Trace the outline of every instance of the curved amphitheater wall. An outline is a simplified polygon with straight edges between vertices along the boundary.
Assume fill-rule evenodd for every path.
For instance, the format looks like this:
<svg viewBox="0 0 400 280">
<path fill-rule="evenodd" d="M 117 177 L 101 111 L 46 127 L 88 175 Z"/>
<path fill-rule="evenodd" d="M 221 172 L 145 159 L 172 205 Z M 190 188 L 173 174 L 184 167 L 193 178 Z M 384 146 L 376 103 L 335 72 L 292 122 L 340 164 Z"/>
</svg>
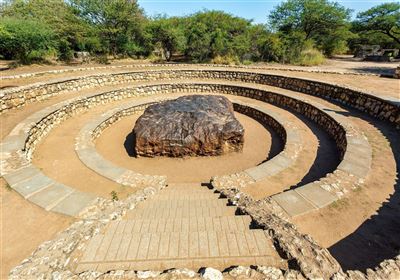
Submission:
<svg viewBox="0 0 400 280">
<path fill-rule="evenodd" d="M 149 71 L 87 76 L 80 78 L 53 81 L 49 83 L 40 83 L 7 90 L 0 91 L 0 113 L 16 107 L 21 107 L 30 102 L 34 102 L 40 100 L 65 92 L 71 92 L 87 88 L 91 88 L 104 85 L 115 85 L 128 82 L 139 81 L 148 81 L 172 79 L 219 79 L 268 85 L 322 97 L 322 98 L 339 102 L 360 110 L 380 119 L 386 120 L 400 127 L 400 112 L 398 104 L 393 100 L 389 99 L 383 99 L 369 94 L 344 87 L 321 82 L 297 78 L 275 75 L 237 71 L 203 70 L 151 70 Z"/>
<path fill-rule="evenodd" d="M 82 78 L 45 84 L 39 84 L 0 92 L 1 113 L 14 108 L 23 106 L 27 103 L 36 101 L 69 91 L 75 91 L 102 85 L 119 84 L 131 81 L 140 81 L 183 78 L 221 79 L 225 80 L 264 84 L 292 90 L 318 96 L 356 108 L 373 116 L 391 123 L 398 128 L 400 124 L 400 107 L 392 101 L 383 99 L 350 89 L 318 82 L 281 76 L 243 72 L 221 71 L 168 70 L 162 71 L 133 72 L 121 74 L 91 76 Z M 50 114 L 32 127 L 24 150 L 29 159 L 32 155 L 36 144 L 52 127 L 75 113 L 103 102 L 110 100 L 142 95 L 150 95 L 158 93 L 177 92 L 196 92 L 209 91 L 234 94 L 261 100 L 299 112 L 319 124 L 334 138 L 342 158 L 346 148 L 346 132 L 336 121 L 309 104 L 280 95 L 254 88 L 202 83 L 194 84 L 172 84 L 139 86 L 92 96 L 73 102 Z M 399 259 L 385 261 L 377 268 L 366 275 L 358 271 L 343 273 L 328 252 L 296 231 L 292 226 L 283 219 L 269 213 L 266 209 L 271 209 L 275 206 L 268 198 L 263 201 L 255 201 L 238 190 L 232 189 L 219 189 L 223 194 L 238 205 L 241 210 L 251 215 L 255 221 L 271 232 L 280 248 L 295 260 L 301 272 L 309 278 L 313 278 L 321 275 L 334 279 L 350 279 L 355 276 L 361 279 L 383 279 L 400 263 Z M 304 249 L 299 253 L 298 248 Z"/>
</svg>

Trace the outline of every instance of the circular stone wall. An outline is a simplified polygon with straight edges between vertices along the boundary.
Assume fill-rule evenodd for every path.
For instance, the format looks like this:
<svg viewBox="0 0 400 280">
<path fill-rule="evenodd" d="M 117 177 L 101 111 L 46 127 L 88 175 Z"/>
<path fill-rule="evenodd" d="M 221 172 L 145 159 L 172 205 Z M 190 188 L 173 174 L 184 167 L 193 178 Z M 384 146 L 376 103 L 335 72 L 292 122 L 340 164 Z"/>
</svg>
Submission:
<svg viewBox="0 0 400 280">
<path fill-rule="evenodd" d="M 160 175 L 166 175 L 169 182 L 208 182 L 213 175 L 220 174 L 228 174 L 240 171 L 257 165 L 265 160 L 269 153 L 272 139 L 271 133 L 258 122 L 250 117 L 235 112 L 235 116 L 243 126 L 245 130 L 243 152 L 234 152 L 224 155 L 212 157 L 172 158 L 163 157 L 153 158 L 149 158 L 143 157 L 135 158 L 133 154 L 132 144 L 133 136 L 131 132 L 132 124 L 137 120 L 140 115 L 136 114 L 125 118 L 106 129 L 96 141 L 96 147 L 99 153 L 105 158 L 122 167 L 133 170 L 143 174 Z"/>
</svg>

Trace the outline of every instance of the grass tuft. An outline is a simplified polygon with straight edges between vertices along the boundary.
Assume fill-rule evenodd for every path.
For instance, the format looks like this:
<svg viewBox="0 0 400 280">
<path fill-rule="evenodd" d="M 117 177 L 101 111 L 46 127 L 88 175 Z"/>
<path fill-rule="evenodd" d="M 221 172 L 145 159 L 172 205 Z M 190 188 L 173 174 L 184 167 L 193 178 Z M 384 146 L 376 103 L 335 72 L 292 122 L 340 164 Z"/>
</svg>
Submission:
<svg viewBox="0 0 400 280">
<path fill-rule="evenodd" d="M 117 192 L 113 190 L 113 191 L 110 192 L 111 197 L 113 201 L 118 201 L 119 200 Z"/>
</svg>

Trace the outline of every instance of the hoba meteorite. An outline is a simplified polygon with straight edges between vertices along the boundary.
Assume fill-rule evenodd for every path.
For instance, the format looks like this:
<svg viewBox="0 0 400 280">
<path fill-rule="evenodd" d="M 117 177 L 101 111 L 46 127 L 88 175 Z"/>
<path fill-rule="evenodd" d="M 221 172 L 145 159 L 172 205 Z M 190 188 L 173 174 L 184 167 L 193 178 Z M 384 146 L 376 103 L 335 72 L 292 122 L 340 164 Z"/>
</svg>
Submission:
<svg viewBox="0 0 400 280">
<path fill-rule="evenodd" d="M 221 155 L 229 152 L 242 150 L 244 141 L 244 128 L 235 117 L 232 103 L 226 98 L 222 96 L 208 95 L 190 95 L 152 105 L 146 108 L 144 112 L 136 122 L 133 131 L 135 142 L 135 150 L 137 156 L 145 156 L 149 157 L 162 156 L 178 157 L 195 156 L 208 156 Z"/>
</svg>

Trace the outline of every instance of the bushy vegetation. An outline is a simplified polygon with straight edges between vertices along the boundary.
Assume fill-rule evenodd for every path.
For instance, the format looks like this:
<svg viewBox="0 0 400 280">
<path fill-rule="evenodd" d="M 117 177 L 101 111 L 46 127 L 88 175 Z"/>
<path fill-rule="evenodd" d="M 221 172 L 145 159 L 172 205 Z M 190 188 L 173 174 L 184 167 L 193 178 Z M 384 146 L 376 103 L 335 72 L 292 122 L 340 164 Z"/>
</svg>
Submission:
<svg viewBox="0 0 400 280">
<path fill-rule="evenodd" d="M 34 61 L 38 61 L 55 52 L 57 41 L 56 42 L 54 32 L 46 25 L 39 22 L 24 19 L 6 18 L 0 18 L 0 52 L 5 59 L 17 59 L 24 63 L 28 63 Z"/>
<path fill-rule="evenodd" d="M 74 52 L 85 51 L 97 56 L 99 61 L 107 62 L 107 56 L 122 57 L 149 57 L 156 61 L 184 60 L 194 62 L 207 62 L 221 64 L 248 64 L 258 61 L 270 61 L 303 65 L 315 65 L 323 63 L 325 57 L 346 52 L 360 44 L 379 44 L 385 47 L 395 47 L 400 45 L 400 3 L 386 3 L 359 14 L 355 21 L 351 22 L 351 11 L 336 3 L 328 0 L 287 0 L 276 6 L 270 14 L 266 24 L 254 24 L 248 20 L 219 11 L 201 11 L 185 17 L 175 17 L 159 16 L 152 18 L 146 16 L 135 0 L 8 0 L 3 3 L 0 9 L 0 57 L 7 59 L 14 59 L 24 63 L 29 63 L 55 59 L 67 61 L 72 59 Z"/>
<path fill-rule="evenodd" d="M 374 7 L 358 14 L 356 19 L 352 24 L 351 31 L 357 35 L 349 42 L 350 48 L 354 48 L 359 44 L 379 45 L 385 48 L 395 48 L 400 46 L 400 2 L 394 2 L 392 3 L 385 3 Z"/>
</svg>

